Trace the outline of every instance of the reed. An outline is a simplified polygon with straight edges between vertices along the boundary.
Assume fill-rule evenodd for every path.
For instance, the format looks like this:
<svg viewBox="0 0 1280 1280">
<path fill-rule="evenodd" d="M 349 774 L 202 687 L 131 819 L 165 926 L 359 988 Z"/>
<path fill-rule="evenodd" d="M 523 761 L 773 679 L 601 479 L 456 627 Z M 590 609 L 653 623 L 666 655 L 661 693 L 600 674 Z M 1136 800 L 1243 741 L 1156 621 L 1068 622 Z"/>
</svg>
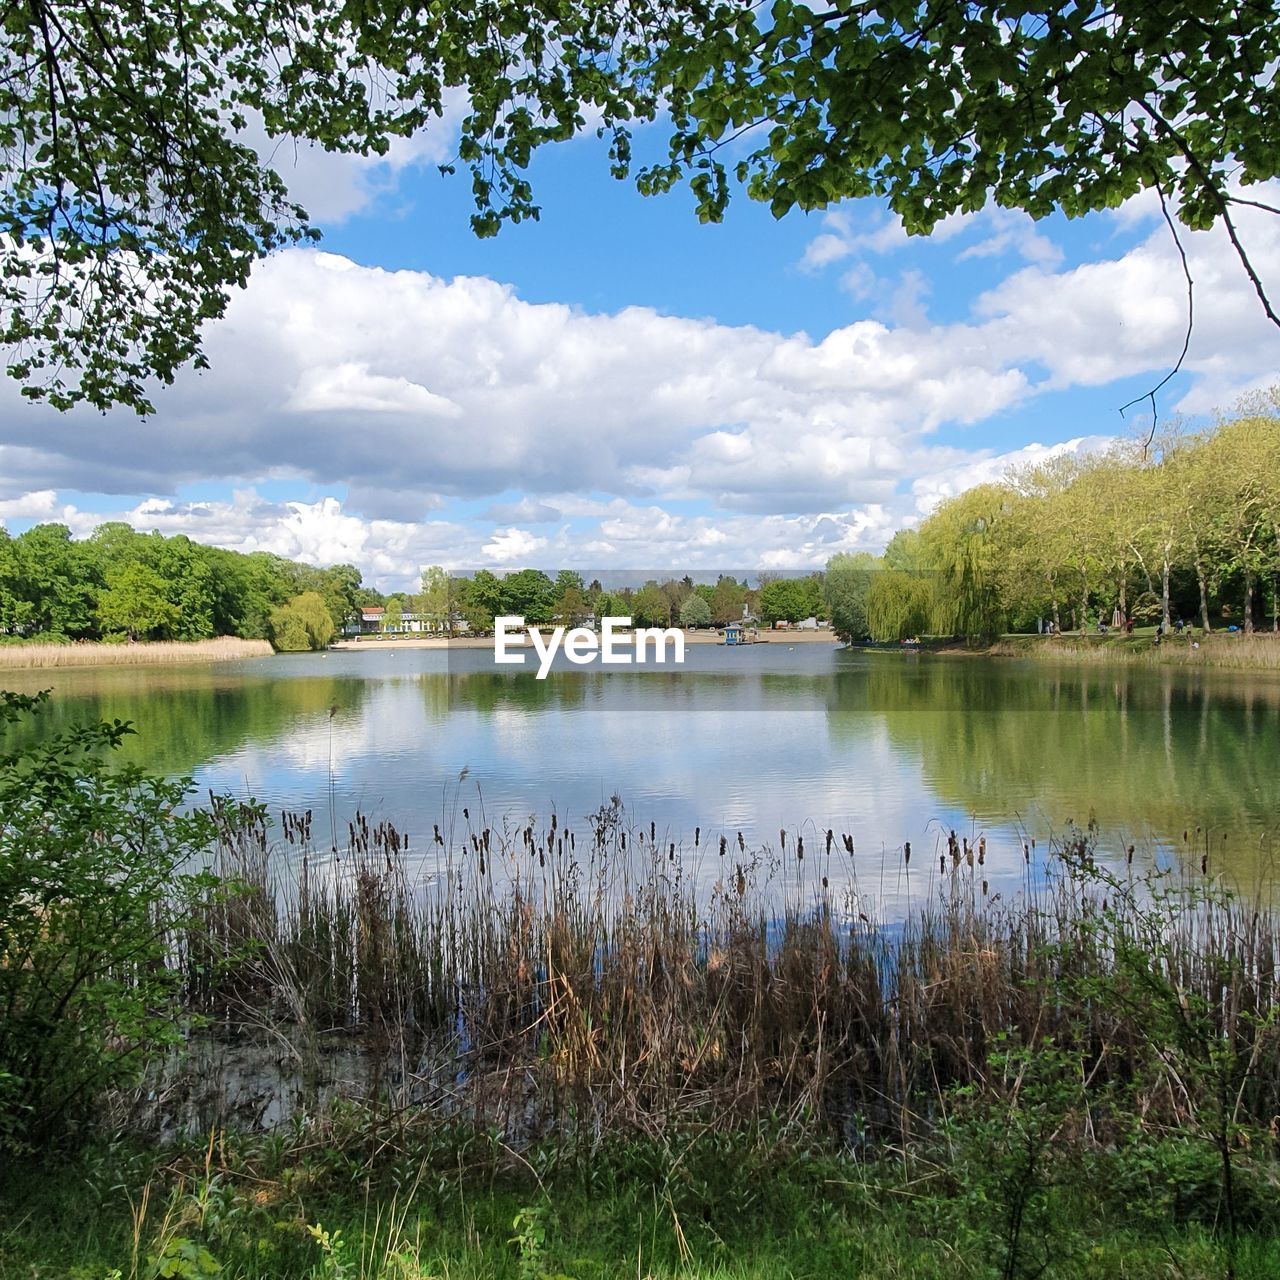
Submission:
<svg viewBox="0 0 1280 1280">
<path fill-rule="evenodd" d="M 935 1129 L 958 1089 L 1003 1090 L 992 1055 L 1052 1044 L 1082 1088 L 1079 1116 L 1100 1136 L 1140 1114 L 1152 1126 L 1195 1126 L 1228 1090 L 1232 1125 L 1265 1124 L 1279 1111 L 1280 929 L 1273 914 L 1181 874 L 1100 867 L 1087 831 L 1045 850 L 1024 845 L 1025 887 L 1007 899 L 987 891 L 984 845 L 950 839 L 938 856 L 917 859 L 918 909 L 902 924 L 871 919 L 858 877 L 884 871 L 855 853 L 850 837 L 808 828 L 753 849 L 740 836 L 682 842 L 628 820 L 616 804 L 576 831 L 550 819 L 496 827 L 470 814 L 435 833 L 422 861 L 399 830 L 358 816 L 340 850 L 316 848 L 309 815 L 284 815 L 280 844 L 272 843 L 263 815 L 222 807 L 217 869 L 231 888 L 209 900 L 198 924 L 176 944 L 190 1007 L 224 1028 L 255 1027 L 290 1045 L 357 1040 L 378 1065 L 374 1093 L 393 1082 L 396 1104 L 533 1138 L 559 1132 L 636 1132 L 652 1136 L 685 1124 L 757 1125 L 767 1117 L 845 1142 L 908 1145 Z"/>
<path fill-rule="evenodd" d="M 1120 638 L 1086 636 L 1043 639 L 1039 637 L 1007 638 L 992 645 L 986 652 L 996 656 L 1030 657 L 1042 660 L 1101 665 L 1128 664 L 1146 666 L 1170 666 L 1211 669 L 1261 671 L 1280 671 L 1280 633 L 1261 632 L 1250 635 L 1220 632 L 1207 635 L 1197 629 L 1194 647 L 1188 636 L 1170 635 L 1158 647 L 1148 641 L 1137 642 Z"/>
<path fill-rule="evenodd" d="M 213 639 L 185 642 L 151 642 L 131 644 L 93 643 L 0 644 L 0 669 L 32 669 L 116 665 L 173 665 L 182 663 L 227 661 L 270 656 L 274 651 L 269 641 L 243 639 L 236 637 L 219 637 Z"/>
</svg>

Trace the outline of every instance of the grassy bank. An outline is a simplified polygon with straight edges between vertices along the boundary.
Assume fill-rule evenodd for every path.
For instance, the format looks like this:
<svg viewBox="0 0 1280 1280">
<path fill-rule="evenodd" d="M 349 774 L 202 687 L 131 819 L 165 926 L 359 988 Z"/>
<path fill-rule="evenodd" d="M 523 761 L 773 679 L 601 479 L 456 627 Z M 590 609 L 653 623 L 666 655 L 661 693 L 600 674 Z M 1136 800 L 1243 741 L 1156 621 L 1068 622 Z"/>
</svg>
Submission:
<svg viewBox="0 0 1280 1280">
<path fill-rule="evenodd" d="M 157 1155 L 119 1145 L 0 1180 L 0 1276 L 7 1280 L 76 1277 L 80 1280 L 148 1280 L 160 1276 L 228 1280 L 607 1280 L 623 1276 L 701 1280 L 908 1280 L 992 1280 L 1002 1276 L 1113 1280 L 1117 1277 L 1264 1280 L 1280 1274 L 1276 1206 L 1265 1179 L 1248 1185 L 1249 1229 L 1232 1245 L 1223 1234 L 1212 1189 L 1212 1170 L 1192 1142 L 1178 1138 L 1046 1165 L 1043 1185 L 1013 1224 L 1007 1168 L 985 1164 L 963 1121 L 955 1126 L 955 1144 L 870 1162 L 806 1145 L 776 1126 L 751 1135 L 690 1131 L 578 1149 L 544 1145 L 515 1154 L 499 1133 L 462 1133 L 382 1115 L 346 1112 L 271 1142 L 211 1136 L 203 1143 Z"/>
<path fill-rule="evenodd" d="M 1048 637 L 1036 635 L 1007 635 L 984 651 L 994 656 L 1012 656 L 1059 662 L 1138 665 L 1250 671 L 1280 671 L 1280 633 L 1261 632 L 1250 635 L 1222 632 L 1205 634 L 1197 629 L 1194 643 L 1186 636 L 1170 635 L 1156 646 L 1153 628 L 1131 635 L 1071 635 Z"/>
<path fill-rule="evenodd" d="M 1021 846 L 1022 886 L 989 886 L 986 841 L 947 835 L 931 856 L 902 848 L 868 858 L 847 834 L 806 823 L 754 848 L 740 835 L 678 841 L 611 802 L 586 819 L 489 823 L 479 791 L 453 796 L 422 860 L 404 832 L 357 817 L 342 831 L 295 813 L 270 826 L 261 806 L 212 800 L 208 811 L 182 811 L 184 787 L 109 768 L 102 754 L 124 726 L 81 727 L 0 763 L 0 1277 L 76 1276 L 81 1280 L 496 1277 L 959 1277 L 1273 1276 L 1280 1261 L 1280 919 L 1217 888 L 1210 839 L 1186 834 L 1188 873 L 1152 869 L 1131 849 L 1112 867 L 1099 861 L 1093 830 L 1072 830 L 1054 847 Z M 878 921 L 873 887 L 896 859 L 917 894 L 906 922 Z M 8 696 L 9 719 L 37 713 L 42 700 Z"/>
<path fill-rule="evenodd" d="M 172 665 L 195 662 L 217 662 L 269 656 L 275 651 L 267 640 L 247 640 L 234 637 L 220 637 L 208 640 L 184 642 L 149 642 L 130 644 L 114 644 L 89 642 L 58 644 L 0 644 L 0 670 L 14 670 L 119 665 Z"/>
</svg>

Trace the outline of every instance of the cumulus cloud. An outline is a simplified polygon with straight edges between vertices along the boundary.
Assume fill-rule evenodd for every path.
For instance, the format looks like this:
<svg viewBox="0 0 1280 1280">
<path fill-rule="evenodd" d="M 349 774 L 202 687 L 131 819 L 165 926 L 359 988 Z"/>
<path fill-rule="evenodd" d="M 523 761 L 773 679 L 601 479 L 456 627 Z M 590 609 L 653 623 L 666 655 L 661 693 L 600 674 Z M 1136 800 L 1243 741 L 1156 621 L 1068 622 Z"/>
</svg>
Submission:
<svg viewBox="0 0 1280 1280">
<path fill-rule="evenodd" d="M 910 281 L 899 321 L 862 319 L 817 337 L 663 314 L 639 306 L 601 314 L 555 303 L 530 303 L 494 280 L 370 268 L 331 254 L 293 249 L 266 261 L 209 335 L 207 374 L 186 373 L 157 396 L 157 416 L 57 414 L 0 390 L 0 519 L 64 519 L 60 492 L 156 496 L 122 515 L 137 524 L 315 560 L 353 560 L 387 582 L 410 578 L 421 564 L 622 563 L 639 567 L 706 556 L 704 563 L 818 563 L 834 550 L 869 547 L 957 486 L 997 474 L 1003 458 L 962 432 L 1031 402 L 1041 393 L 1163 372 L 1182 345 L 1185 287 L 1166 229 L 1156 224 L 1142 241 L 1108 259 L 1066 269 L 1033 245 L 1019 250 L 1026 264 L 978 297 L 967 317 L 931 323 L 921 304 L 923 280 Z M 1186 235 L 1197 291 L 1197 323 L 1183 408 L 1190 412 L 1226 403 L 1274 369 L 1277 342 L 1222 235 Z M 1264 276 L 1280 278 L 1280 232 L 1266 215 L 1241 216 L 1241 229 Z M 975 231 L 970 250 L 986 255 L 991 238 L 1026 228 L 976 216 L 947 223 L 946 236 Z M 252 487 L 268 479 L 295 481 L 323 499 L 282 505 L 262 501 Z M 237 495 L 223 504 L 180 503 L 176 496 L 195 483 L 220 482 Z M 891 219 L 864 233 L 870 244 L 890 246 L 900 232 Z M 864 234 L 834 215 L 824 233 L 849 242 Z M 114 515 L 73 511 L 68 524 Z"/>
<path fill-rule="evenodd" d="M 445 90 L 440 116 L 432 124 L 408 137 L 393 138 L 384 156 L 331 152 L 316 144 L 287 137 L 270 139 L 259 117 L 250 119 L 242 137 L 286 182 L 291 198 L 302 206 L 316 225 L 335 225 L 366 211 L 380 199 L 394 193 L 403 174 L 413 168 L 447 162 L 456 151 L 459 127 L 469 107 L 466 92 L 458 88 Z"/>
</svg>

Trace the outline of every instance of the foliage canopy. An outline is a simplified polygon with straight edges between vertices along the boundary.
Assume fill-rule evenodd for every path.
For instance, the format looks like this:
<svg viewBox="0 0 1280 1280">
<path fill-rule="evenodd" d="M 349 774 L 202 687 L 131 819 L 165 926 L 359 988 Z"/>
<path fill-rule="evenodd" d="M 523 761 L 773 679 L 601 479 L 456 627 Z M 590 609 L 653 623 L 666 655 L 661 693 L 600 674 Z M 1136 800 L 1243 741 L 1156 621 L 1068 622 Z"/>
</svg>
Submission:
<svg viewBox="0 0 1280 1280">
<path fill-rule="evenodd" d="M 0 47 L 0 335 L 25 394 L 65 409 L 77 403 L 150 409 L 150 382 L 168 383 L 184 364 L 204 365 L 200 334 L 263 255 L 318 234 L 263 156 L 289 138 L 336 152 L 380 155 L 465 101 L 456 161 L 470 170 L 477 235 L 539 214 L 527 168 L 536 149 L 598 124 L 616 177 L 632 172 L 631 126 L 665 113 L 673 127 L 666 158 L 639 168 L 638 187 L 648 194 L 688 182 L 703 221 L 723 217 L 734 178 L 777 215 L 861 196 L 884 196 L 911 233 L 928 233 L 947 215 L 995 204 L 1040 216 L 1111 208 L 1153 187 L 1188 228 L 1223 222 L 1272 320 L 1276 318 L 1235 231 L 1235 210 L 1251 186 L 1280 174 L 1280 96 L 1273 91 L 1280 36 L 1274 0 L 1164 7 L 1124 0 L 1100 7 L 1059 0 L 1033 5 L 882 3 L 848 0 L 810 7 L 792 0 L 637 0 L 622 6 L 579 1 L 416 5 L 310 0 L 250 5 L 197 0 L 91 0 L 72 6 L 39 0 L 6 10 Z"/>
</svg>

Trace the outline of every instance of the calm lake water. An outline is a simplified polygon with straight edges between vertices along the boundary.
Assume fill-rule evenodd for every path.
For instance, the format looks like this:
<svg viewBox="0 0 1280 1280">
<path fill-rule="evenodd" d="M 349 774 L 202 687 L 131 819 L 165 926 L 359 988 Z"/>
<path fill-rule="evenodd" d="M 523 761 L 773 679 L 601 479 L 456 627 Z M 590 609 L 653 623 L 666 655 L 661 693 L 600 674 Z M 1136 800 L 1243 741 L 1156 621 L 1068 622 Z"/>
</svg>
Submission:
<svg viewBox="0 0 1280 1280">
<path fill-rule="evenodd" d="M 359 811 L 405 828 L 426 859 L 433 825 L 466 808 L 493 824 L 551 815 L 572 826 L 618 795 L 632 820 L 690 848 L 700 826 L 703 854 L 719 835 L 776 845 L 782 826 L 816 852 L 828 827 L 854 836 L 862 888 L 894 901 L 935 876 L 948 831 L 985 840 L 992 891 L 1023 876 L 1022 841 L 1035 837 L 1040 847 L 1072 823 L 1097 822 L 1103 849 L 1113 854 L 1134 842 L 1140 859 L 1181 859 L 1197 868 L 1207 847 L 1212 867 L 1248 884 L 1274 881 L 1273 837 L 1280 828 L 1280 685 L 1276 678 L 1157 669 L 1059 667 L 1026 661 L 855 653 L 824 645 L 773 643 L 736 650 L 690 645 L 683 669 L 625 671 L 559 666 L 546 681 L 493 666 L 489 650 L 428 651 L 384 647 L 191 668 L 0 673 L 6 687 L 55 689 L 47 723 L 118 717 L 136 723 L 128 754 L 153 769 L 193 775 L 199 788 L 258 798 L 272 808 L 311 809 L 320 839 Z M 911 875 L 903 878 L 901 849 L 911 841 Z"/>
</svg>

